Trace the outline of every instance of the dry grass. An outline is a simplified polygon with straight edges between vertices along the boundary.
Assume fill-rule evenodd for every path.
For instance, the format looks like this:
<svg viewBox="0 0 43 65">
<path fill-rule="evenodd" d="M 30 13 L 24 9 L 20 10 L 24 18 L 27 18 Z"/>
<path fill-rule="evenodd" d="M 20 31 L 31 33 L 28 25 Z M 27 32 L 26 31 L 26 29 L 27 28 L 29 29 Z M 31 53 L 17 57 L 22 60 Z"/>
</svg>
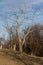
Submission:
<svg viewBox="0 0 43 65">
<path fill-rule="evenodd" d="M 41 58 L 42 57 L 31 56 L 24 53 L 23 54 L 15 53 L 13 53 L 15 52 L 10 50 L 9 52 L 9 50 L 5 51 L 7 50 L 1 50 L 0 53 L 0 65 L 43 65 L 43 57 Z"/>
</svg>

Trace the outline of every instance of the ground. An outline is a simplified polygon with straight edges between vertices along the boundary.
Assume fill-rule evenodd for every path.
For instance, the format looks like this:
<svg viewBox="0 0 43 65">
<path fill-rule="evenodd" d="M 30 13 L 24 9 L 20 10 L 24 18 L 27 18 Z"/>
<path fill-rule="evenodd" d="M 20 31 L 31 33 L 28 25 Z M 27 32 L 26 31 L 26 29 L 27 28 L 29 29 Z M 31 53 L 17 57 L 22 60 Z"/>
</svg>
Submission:
<svg viewBox="0 0 43 65">
<path fill-rule="evenodd" d="M 13 56 L 5 54 L 5 53 L 0 52 L 0 65 L 25 65 L 17 59 L 15 58 L 13 58 Z"/>
<path fill-rule="evenodd" d="M 8 51 L 4 51 L 6 50 L 2 51 L 1 49 L 0 54 L 0 65 L 43 65 L 43 57 L 39 57 L 28 55 L 24 53 L 23 54 L 15 53 L 11 51 L 10 52 Z"/>
</svg>

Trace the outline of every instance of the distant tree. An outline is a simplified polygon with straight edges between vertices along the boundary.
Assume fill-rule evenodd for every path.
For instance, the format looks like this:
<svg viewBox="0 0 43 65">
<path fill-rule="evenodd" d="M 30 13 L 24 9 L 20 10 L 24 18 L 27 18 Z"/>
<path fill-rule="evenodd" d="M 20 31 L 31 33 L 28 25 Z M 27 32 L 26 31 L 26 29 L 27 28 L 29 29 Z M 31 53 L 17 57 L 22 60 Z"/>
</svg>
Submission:
<svg viewBox="0 0 43 65">
<path fill-rule="evenodd" d="M 28 37 L 27 35 L 25 42 L 26 40 L 26 45 L 29 46 L 27 47 L 31 49 L 31 54 L 39 54 L 40 48 L 41 50 L 40 42 L 41 38 L 40 40 L 40 35 L 41 25 L 34 25 L 36 26 L 31 26 L 33 27 L 29 30 L 33 30 L 29 35 L 28 33 Z M 29 28 L 28 27 L 24 33 L 26 34 Z M 28 50 L 29 50 L 29 49 L 28 48 Z"/>
</svg>

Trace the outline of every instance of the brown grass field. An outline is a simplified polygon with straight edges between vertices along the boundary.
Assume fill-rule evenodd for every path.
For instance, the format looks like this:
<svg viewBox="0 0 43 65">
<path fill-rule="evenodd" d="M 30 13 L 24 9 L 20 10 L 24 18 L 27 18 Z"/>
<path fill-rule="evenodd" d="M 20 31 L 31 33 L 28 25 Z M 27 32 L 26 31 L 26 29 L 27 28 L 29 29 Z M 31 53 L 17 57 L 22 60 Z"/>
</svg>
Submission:
<svg viewBox="0 0 43 65">
<path fill-rule="evenodd" d="M 43 65 L 43 57 L 39 57 L 28 55 L 24 53 L 22 54 L 9 50 L 0 50 L 0 65 Z"/>
</svg>

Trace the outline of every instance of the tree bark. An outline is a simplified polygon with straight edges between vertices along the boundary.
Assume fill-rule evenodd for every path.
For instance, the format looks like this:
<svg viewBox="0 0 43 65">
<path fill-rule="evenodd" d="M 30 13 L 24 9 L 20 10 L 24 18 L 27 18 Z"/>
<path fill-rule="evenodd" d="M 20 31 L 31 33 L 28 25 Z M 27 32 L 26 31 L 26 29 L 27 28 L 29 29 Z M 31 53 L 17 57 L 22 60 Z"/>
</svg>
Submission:
<svg viewBox="0 0 43 65">
<path fill-rule="evenodd" d="M 23 50 L 22 49 L 22 43 L 19 31 L 18 30 L 17 28 L 17 32 L 19 43 L 19 50 L 21 54 Z"/>
</svg>

